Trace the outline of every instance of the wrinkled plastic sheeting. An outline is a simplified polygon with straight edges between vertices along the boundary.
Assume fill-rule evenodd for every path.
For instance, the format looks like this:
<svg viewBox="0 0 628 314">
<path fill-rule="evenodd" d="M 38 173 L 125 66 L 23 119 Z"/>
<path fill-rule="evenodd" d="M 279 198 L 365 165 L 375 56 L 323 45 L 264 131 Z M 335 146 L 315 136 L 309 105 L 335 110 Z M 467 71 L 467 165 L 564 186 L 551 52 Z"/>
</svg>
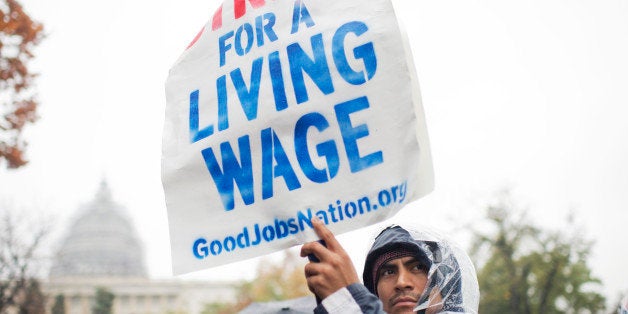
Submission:
<svg viewBox="0 0 628 314">
<path fill-rule="evenodd" d="M 622 300 L 619 307 L 617 311 L 618 314 L 628 314 L 628 295 L 626 295 Z"/>
</svg>

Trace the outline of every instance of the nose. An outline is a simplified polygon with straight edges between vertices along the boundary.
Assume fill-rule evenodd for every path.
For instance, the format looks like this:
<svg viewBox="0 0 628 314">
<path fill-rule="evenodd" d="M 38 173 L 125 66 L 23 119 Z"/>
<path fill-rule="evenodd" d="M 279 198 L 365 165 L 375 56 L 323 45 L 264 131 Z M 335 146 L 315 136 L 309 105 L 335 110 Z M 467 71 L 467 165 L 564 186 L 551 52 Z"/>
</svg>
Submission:
<svg viewBox="0 0 628 314">
<path fill-rule="evenodd" d="M 413 282 L 411 279 L 411 274 L 408 270 L 403 269 L 399 271 L 396 283 L 396 289 L 401 290 L 412 290 L 413 288 Z"/>
</svg>

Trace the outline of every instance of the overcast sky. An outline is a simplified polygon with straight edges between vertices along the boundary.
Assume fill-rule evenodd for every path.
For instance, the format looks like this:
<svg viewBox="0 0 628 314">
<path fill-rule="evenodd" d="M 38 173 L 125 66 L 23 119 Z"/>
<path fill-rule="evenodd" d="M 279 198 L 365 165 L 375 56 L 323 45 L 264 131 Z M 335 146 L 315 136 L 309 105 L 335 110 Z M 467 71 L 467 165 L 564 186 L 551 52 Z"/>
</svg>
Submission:
<svg viewBox="0 0 628 314">
<path fill-rule="evenodd" d="M 478 1 L 468 0 L 416 1 L 396 0 L 395 5 L 407 31 L 419 77 L 435 169 L 436 188 L 432 194 L 405 207 L 395 219 L 414 221 L 443 230 L 462 243 L 468 240 L 459 227 L 480 222 L 483 205 L 505 187 L 511 189 L 514 201 L 530 210 L 530 219 L 547 228 L 569 231 L 577 226 L 566 225 L 565 218 L 572 211 L 585 236 L 596 241 L 590 261 L 594 274 L 603 280 L 606 296 L 614 301 L 619 291 L 628 292 L 628 235 L 628 68 L 628 3 L 624 0 L 588 1 L 582 0 Z M 0 169 L 0 198 L 25 208 L 35 208 L 54 218 L 61 229 L 80 205 L 91 200 L 103 176 L 109 182 L 115 199 L 127 208 L 146 247 L 150 275 L 161 278 L 171 276 L 168 224 L 160 177 L 161 139 L 165 105 L 164 84 L 170 67 L 218 7 L 218 0 L 121 0 L 99 1 L 61 0 L 21 0 L 28 13 L 44 24 L 47 37 L 37 50 L 31 68 L 40 73 L 37 83 L 41 120 L 26 130 L 29 165 L 19 170 Z M 188 278 L 238 279 L 252 277 L 257 259 L 182 276 Z M 366 245 L 350 239 L 371 237 L 375 226 L 341 236 L 361 271 Z"/>
</svg>

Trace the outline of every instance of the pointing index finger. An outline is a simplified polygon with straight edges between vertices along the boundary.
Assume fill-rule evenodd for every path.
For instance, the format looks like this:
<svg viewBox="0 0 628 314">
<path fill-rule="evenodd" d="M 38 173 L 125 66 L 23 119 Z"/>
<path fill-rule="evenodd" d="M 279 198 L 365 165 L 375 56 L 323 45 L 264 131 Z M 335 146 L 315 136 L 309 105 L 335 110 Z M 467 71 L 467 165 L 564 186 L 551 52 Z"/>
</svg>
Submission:
<svg viewBox="0 0 628 314">
<path fill-rule="evenodd" d="M 324 241 L 328 249 L 332 251 L 337 252 L 337 248 L 341 247 L 339 243 L 336 239 L 334 235 L 325 225 L 321 220 L 314 216 L 311 220 L 313 228 L 320 239 Z"/>
</svg>

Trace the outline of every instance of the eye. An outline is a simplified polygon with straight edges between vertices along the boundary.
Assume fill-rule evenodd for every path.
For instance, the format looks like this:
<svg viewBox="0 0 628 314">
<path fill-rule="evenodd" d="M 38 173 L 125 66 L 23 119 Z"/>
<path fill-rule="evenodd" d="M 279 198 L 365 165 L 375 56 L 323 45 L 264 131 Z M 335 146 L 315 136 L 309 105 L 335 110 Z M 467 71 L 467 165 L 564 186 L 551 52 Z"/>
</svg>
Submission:
<svg viewBox="0 0 628 314">
<path fill-rule="evenodd" d="M 380 271 L 380 277 L 385 277 L 390 276 L 395 274 L 395 271 L 392 269 L 384 269 Z"/>
<path fill-rule="evenodd" d="M 418 263 L 412 267 L 412 271 L 415 272 L 427 273 L 427 270 L 425 266 Z"/>
</svg>

